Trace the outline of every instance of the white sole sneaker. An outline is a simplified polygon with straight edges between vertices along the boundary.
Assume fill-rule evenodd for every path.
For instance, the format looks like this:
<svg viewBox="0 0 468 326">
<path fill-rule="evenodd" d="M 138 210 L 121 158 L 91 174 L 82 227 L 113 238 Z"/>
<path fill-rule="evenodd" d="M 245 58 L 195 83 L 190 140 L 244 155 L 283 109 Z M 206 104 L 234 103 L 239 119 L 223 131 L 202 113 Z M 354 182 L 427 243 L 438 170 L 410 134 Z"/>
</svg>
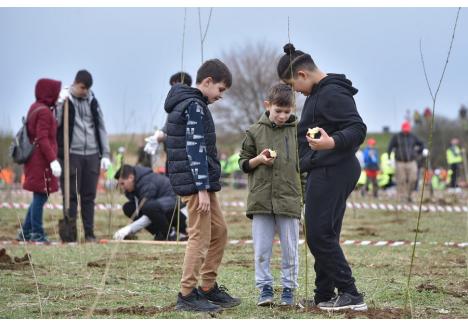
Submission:
<svg viewBox="0 0 468 326">
<path fill-rule="evenodd" d="M 363 311 L 367 311 L 368 309 L 366 302 L 361 304 L 353 305 L 342 306 L 340 307 L 321 307 L 319 304 L 318 308 L 322 310 L 329 311 L 339 311 L 344 310 Z"/>
</svg>

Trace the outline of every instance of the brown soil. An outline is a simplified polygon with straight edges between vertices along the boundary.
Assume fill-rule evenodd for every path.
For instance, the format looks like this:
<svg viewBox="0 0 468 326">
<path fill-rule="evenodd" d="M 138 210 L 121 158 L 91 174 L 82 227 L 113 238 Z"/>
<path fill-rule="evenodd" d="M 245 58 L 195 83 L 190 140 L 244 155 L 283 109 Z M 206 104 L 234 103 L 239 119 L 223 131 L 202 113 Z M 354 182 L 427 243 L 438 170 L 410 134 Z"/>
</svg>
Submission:
<svg viewBox="0 0 468 326">
<path fill-rule="evenodd" d="M 419 228 L 418 233 L 426 233 L 430 231 L 430 229 L 428 228 L 424 229 L 420 229 Z M 414 229 L 409 230 L 412 232 L 416 232 L 418 230 Z"/>
<path fill-rule="evenodd" d="M 22 257 L 12 257 L 6 253 L 6 249 L 1 247 L 0 252 L 0 270 L 13 270 L 22 269 L 27 266 L 29 265 L 29 259 L 27 254 L 26 254 Z"/>
<path fill-rule="evenodd" d="M 422 292 L 425 291 L 437 293 L 442 293 L 453 296 L 453 297 L 462 298 L 466 298 L 468 295 L 468 291 L 465 282 L 461 288 L 457 287 L 457 290 L 445 289 L 434 285 L 429 283 L 423 283 L 416 287 L 416 288 L 418 292 Z"/>
<path fill-rule="evenodd" d="M 353 230 L 358 232 L 356 233 L 361 236 L 378 236 L 377 229 L 370 227 L 359 227 Z"/>
<path fill-rule="evenodd" d="M 150 316 L 158 314 L 165 312 L 173 311 L 175 306 L 176 305 L 172 305 L 165 307 L 154 307 L 136 306 L 126 307 L 108 308 L 96 309 L 93 314 L 100 315 L 104 315 L 108 316 L 116 314 L 124 314 L 137 315 Z"/>
</svg>

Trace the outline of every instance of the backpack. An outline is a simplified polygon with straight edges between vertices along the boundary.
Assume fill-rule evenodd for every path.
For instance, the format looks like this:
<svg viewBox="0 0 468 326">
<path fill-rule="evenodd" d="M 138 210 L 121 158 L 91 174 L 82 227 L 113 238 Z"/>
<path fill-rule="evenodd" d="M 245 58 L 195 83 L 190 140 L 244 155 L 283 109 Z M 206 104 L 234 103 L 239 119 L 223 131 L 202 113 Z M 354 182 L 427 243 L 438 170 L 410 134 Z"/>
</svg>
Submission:
<svg viewBox="0 0 468 326">
<path fill-rule="evenodd" d="M 9 155 L 16 164 L 22 164 L 26 163 L 31 156 L 33 152 L 35 146 L 35 142 L 31 143 L 29 139 L 27 128 L 27 118 L 22 117 L 22 125 L 18 131 L 15 137 L 10 145 L 9 151 Z M 46 108 L 45 106 L 41 108 Z M 40 107 L 36 112 L 40 109 Z"/>
</svg>

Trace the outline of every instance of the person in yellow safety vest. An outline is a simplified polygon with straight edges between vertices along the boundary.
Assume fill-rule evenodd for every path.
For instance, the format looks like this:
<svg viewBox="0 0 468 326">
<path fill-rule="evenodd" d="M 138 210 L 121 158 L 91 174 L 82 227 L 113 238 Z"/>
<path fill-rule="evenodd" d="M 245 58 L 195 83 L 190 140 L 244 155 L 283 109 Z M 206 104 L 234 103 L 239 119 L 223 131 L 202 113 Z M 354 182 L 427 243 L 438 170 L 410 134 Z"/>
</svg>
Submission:
<svg viewBox="0 0 468 326">
<path fill-rule="evenodd" d="M 441 170 L 439 169 L 435 169 L 434 174 L 431 179 L 431 183 L 433 191 L 434 190 L 444 190 L 446 185 L 441 178 Z"/>
<path fill-rule="evenodd" d="M 234 188 L 238 189 L 243 188 L 246 186 L 246 182 L 243 182 L 243 174 L 244 174 L 240 169 L 238 162 L 238 161 L 240 157 L 240 150 L 238 150 L 227 159 L 226 162 L 223 172 L 234 179 L 233 183 L 232 183 Z"/>
<path fill-rule="evenodd" d="M 233 154 L 226 160 L 226 163 L 224 167 L 223 172 L 227 174 L 227 175 L 231 175 L 236 171 L 240 171 L 240 170 L 238 163 L 239 157 L 239 152 L 237 152 Z"/>
<path fill-rule="evenodd" d="M 461 150 L 459 146 L 459 142 L 458 138 L 453 138 L 451 141 L 451 145 L 446 151 L 446 156 L 448 165 L 450 170 L 449 174 L 451 177 L 449 188 L 457 188 L 457 179 L 460 169 L 461 164 L 463 161 Z"/>
<path fill-rule="evenodd" d="M 381 155 L 380 160 L 380 164 L 381 172 L 378 176 L 378 181 L 379 187 L 381 187 L 385 189 L 390 187 L 394 185 L 393 178 L 393 177 L 395 173 L 395 154 L 393 151 L 390 156 L 391 157 L 389 157 L 387 152 L 385 152 Z"/>
<path fill-rule="evenodd" d="M 105 184 L 107 189 L 112 189 L 114 188 L 116 183 L 114 178 L 115 174 L 120 168 L 122 165 L 124 157 L 125 148 L 123 146 L 119 147 L 117 152 L 113 155 L 114 160 L 113 161 L 109 167 L 106 173 L 106 179 Z"/>
<path fill-rule="evenodd" d="M 386 188 L 390 181 L 390 175 L 388 174 L 386 174 L 381 171 L 380 171 L 377 176 L 377 181 L 379 188 Z"/>
</svg>

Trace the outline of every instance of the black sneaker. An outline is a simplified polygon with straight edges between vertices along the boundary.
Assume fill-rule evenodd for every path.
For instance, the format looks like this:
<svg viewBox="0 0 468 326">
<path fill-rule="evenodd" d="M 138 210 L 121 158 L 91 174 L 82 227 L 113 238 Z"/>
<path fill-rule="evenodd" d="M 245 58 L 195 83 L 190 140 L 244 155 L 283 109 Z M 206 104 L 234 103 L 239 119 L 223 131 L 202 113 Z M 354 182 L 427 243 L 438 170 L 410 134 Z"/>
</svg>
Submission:
<svg viewBox="0 0 468 326">
<path fill-rule="evenodd" d="M 348 293 L 339 293 L 337 297 L 333 298 L 330 300 L 325 302 L 321 302 L 316 305 L 322 310 L 331 311 L 336 311 L 348 309 L 359 311 L 366 311 L 368 307 L 367 306 L 363 299 L 363 295 L 359 294 L 355 296 Z"/>
<path fill-rule="evenodd" d="M 220 306 L 224 308 L 231 308 L 240 304 L 241 302 L 240 298 L 235 298 L 228 294 L 228 290 L 224 285 L 219 286 L 216 282 L 211 290 L 205 292 L 199 286 L 198 290 L 200 295 L 208 300 L 212 303 Z"/>
<path fill-rule="evenodd" d="M 217 312 L 222 311 L 222 307 L 221 307 L 210 302 L 204 297 L 200 295 L 198 291 L 194 288 L 190 294 L 184 296 L 179 292 L 175 309 L 181 311 L 209 312 Z"/>
</svg>

